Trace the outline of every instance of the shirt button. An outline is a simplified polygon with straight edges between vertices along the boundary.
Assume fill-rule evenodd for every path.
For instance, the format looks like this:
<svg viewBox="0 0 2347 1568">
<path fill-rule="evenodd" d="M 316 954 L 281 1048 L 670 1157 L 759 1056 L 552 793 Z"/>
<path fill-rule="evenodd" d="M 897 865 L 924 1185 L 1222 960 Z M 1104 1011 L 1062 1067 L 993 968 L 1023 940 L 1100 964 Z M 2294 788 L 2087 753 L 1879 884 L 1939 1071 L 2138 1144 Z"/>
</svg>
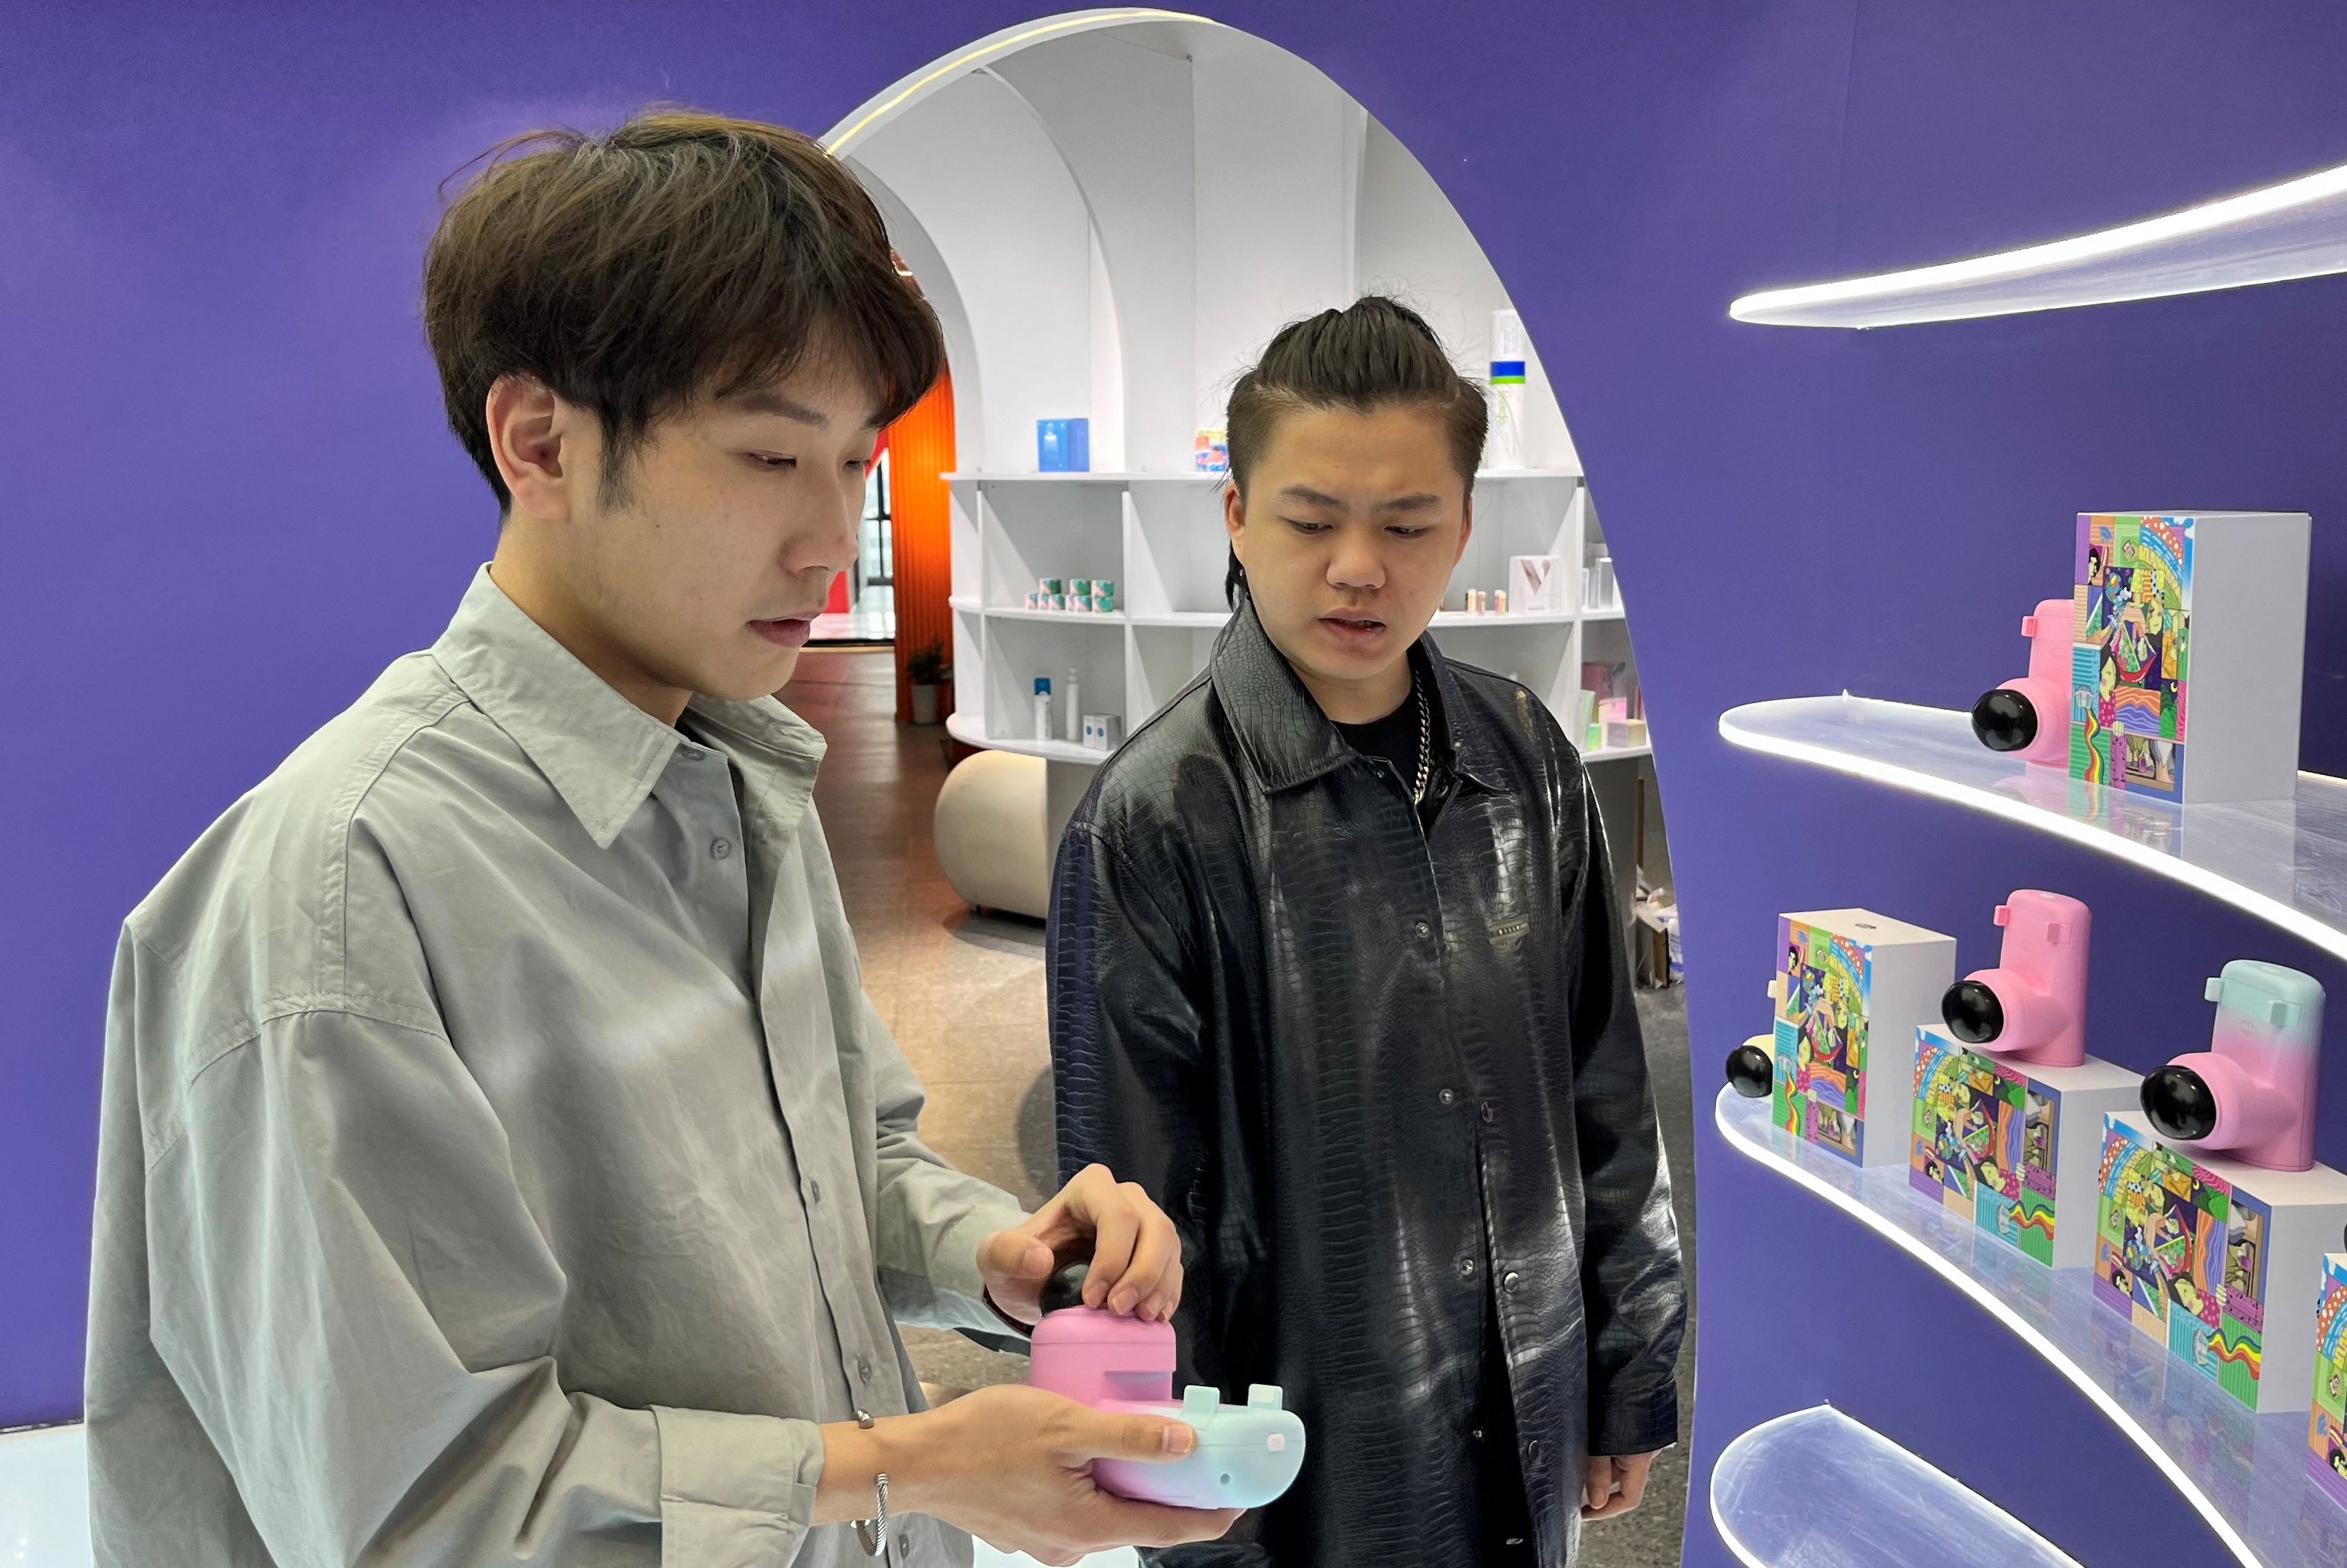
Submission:
<svg viewBox="0 0 2347 1568">
<path fill-rule="evenodd" d="M 868 1357 L 859 1358 L 857 1364 L 859 1378 L 867 1384 L 872 1378 L 872 1363 Z"/>
<path fill-rule="evenodd" d="M 1501 1285 L 1503 1290 L 1512 1293 L 1517 1289 L 1521 1281 L 1521 1276 L 1515 1271 L 1509 1271 L 1502 1276 Z"/>
<path fill-rule="evenodd" d="M 1476 1262 L 1471 1256 L 1460 1259 L 1458 1266 L 1459 1276 L 1463 1280 L 1471 1280 L 1475 1277 L 1477 1267 Z"/>
<path fill-rule="evenodd" d="M 733 853 L 733 845 L 728 838 L 719 837 L 712 840 L 710 846 L 710 853 L 714 859 L 723 860 Z"/>
<path fill-rule="evenodd" d="M 1438 1096 L 1439 1102 L 1445 1107 L 1449 1107 L 1454 1104 L 1457 1097 L 1454 1091 L 1447 1087 L 1439 1091 Z"/>
<path fill-rule="evenodd" d="M 1430 937 L 1431 933 L 1431 927 L 1430 922 L 1422 919 L 1414 923 L 1414 929 L 1417 936 L 1422 938 Z"/>
</svg>

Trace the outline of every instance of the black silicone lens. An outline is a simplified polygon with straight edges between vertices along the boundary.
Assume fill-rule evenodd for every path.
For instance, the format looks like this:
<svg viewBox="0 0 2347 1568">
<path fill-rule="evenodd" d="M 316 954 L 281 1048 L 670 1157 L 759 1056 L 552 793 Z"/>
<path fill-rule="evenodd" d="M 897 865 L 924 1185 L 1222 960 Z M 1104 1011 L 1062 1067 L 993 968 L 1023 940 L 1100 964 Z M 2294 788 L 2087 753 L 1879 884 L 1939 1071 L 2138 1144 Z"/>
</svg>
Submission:
<svg viewBox="0 0 2347 1568">
<path fill-rule="evenodd" d="M 1951 1032 L 1965 1043 L 1977 1045 L 1995 1041 L 2004 1030 L 2004 1018 L 2002 1006 L 1993 989 L 1982 981 L 1967 979 L 1952 984 L 1943 995 L 1942 1004 L 1942 1019 Z"/>
<path fill-rule="evenodd" d="M 2157 1131 L 2165 1137 L 2183 1141 L 2198 1141 L 2214 1132 L 2218 1119 L 2217 1101 L 2209 1084 L 2193 1070 L 2172 1064 L 2158 1069 L 2144 1080 L 2139 1095 L 2142 1108 Z"/>
<path fill-rule="evenodd" d="M 2021 750 L 2032 744 L 2038 735 L 2039 721 L 2033 703 L 2019 692 L 2002 687 L 1984 693 L 1972 710 L 1972 725 L 1977 738 L 1992 751 L 2007 752 Z"/>
<path fill-rule="evenodd" d="M 1756 1099 L 1768 1097 L 1771 1093 L 1774 1064 L 1770 1054 L 1749 1043 L 1737 1047 L 1728 1054 L 1726 1063 L 1727 1081 L 1741 1096 Z"/>
<path fill-rule="evenodd" d="M 1044 1314 L 1083 1305 L 1083 1290 L 1088 1276 L 1088 1264 L 1071 1264 L 1054 1273 L 1044 1285 L 1040 1294 L 1040 1307 Z"/>
</svg>

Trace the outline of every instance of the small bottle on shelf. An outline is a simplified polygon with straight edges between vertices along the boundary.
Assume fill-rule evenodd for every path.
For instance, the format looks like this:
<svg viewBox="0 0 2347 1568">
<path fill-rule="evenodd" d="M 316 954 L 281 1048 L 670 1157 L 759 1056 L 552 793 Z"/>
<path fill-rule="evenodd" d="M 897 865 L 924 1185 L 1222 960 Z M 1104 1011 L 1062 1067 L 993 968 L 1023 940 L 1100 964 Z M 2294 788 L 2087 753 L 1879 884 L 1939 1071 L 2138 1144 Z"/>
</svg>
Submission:
<svg viewBox="0 0 2347 1568">
<path fill-rule="evenodd" d="M 1051 679 L 1039 675 L 1034 682 L 1033 706 L 1036 741 L 1047 742 L 1052 739 L 1052 694 Z"/>
<path fill-rule="evenodd" d="M 1063 735 L 1070 741 L 1079 740 L 1082 733 L 1082 714 L 1078 671 L 1071 666 L 1068 672 L 1065 689 L 1067 722 Z"/>
</svg>

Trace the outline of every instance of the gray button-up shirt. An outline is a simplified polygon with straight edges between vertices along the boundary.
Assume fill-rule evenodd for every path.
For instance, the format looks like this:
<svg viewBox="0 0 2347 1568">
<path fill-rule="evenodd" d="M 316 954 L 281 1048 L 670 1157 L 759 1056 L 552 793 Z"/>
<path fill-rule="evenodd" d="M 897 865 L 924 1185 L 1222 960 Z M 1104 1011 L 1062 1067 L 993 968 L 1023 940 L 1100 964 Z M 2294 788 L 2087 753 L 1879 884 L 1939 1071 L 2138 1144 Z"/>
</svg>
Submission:
<svg viewBox="0 0 2347 1568">
<path fill-rule="evenodd" d="M 920 1394 L 892 1320 L 994 1328 L 974 1259 L 979 1239 L 1024 1217 L 1008 1194 L 948 1167 L 917 1139 L 923 1091 L 866 1000 L 811 791 L 824 741 L 778 703 L 695 701 L 672 729 L 620 698 L 522 613 L 482 571 L 439 643 L 396 664 L 213 825 L 125 923 L 107 1040 L 87 1391 L 94 1535 L 101 1565 L 649 1564 L 697 1568 L 866 1562 L 847 1528 L 810 1529 L 825 1422 L 918 1408 Z M 891 1531 L 898 1562 L 968 1561 L 968 1540 L 925 1519 Z"/>
</svg>

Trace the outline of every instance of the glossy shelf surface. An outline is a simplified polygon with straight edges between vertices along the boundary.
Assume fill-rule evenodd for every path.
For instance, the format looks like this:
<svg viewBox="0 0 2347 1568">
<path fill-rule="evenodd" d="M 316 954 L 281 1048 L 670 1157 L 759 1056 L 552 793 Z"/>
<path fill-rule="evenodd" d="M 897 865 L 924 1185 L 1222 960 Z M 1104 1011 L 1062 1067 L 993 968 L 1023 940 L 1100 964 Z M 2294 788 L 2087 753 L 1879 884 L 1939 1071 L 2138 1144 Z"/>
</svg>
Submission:
<svg viewBox="0 0 2347 1568">
<path fill-rule="evenodd" d="M 1827 1405 L 1779 1417 L 1739 1435 L 1721 1452 L 1710 1481 L 1710 1505 L 1714 1522 L 1725 1543 L 1747 1568 L 2079 1568 L 2078 1563 L 1994 1504 L 1881 1435 Z"/>
<path fill-rule="evenodd" d="M 87 1480 L 83 1428 L 74 1424 L 0 1435 L 0 1564 L 7 1568 L 88 1568 L 93 1560 L 87 1514 Z"/>
<path fill-rule="evenodd" d="M 2051 833 L 2194 886 L 2342 958 L 2347 958 L 2347 781 L 2301 773 L 2294 801 L 2253 804 L 2183 805 L 2072 780 L 2060 769 L 2028 765 L 1979 744 L 1965 713 L 1845 695 L 1771 701 L 1731 709 L 1717 722 L 1721 736 L 1736 745 L 1930 795 Z"/>
<path fill-rule="evenodd" d="M 1729 305 L 1731 318 L 1752 324 L 1860 328 L 1997 316 L 2256 285 L 2347 272 L 2347 164 L 2175 212 L 2053 241 L 1930 266 L 1747 294 Z"/>
<path fill-rule="evenodd" d="M 2323 1494 L 2306 1471 L 2308 1416 L 2302 1412 L 2253 1416 L 2209 1378 L 2178 1360 L 2093 1296 L 2091 1268 L 2047 1269 L 1911 1189 L 1904 1165 L 1862 1170 L 1771 1125 L 1768 1100 L 1747 1100 L 1723 1087 L 1716 1105 L 1716 1126 L 1733 1148 L 1834 1205 L 1928 1267 L 2042 1355 L 2155 1463 L 2246 1568 L 2337 1568 L 2347 1562 L 2347 1512 Z"/>
</svg>

